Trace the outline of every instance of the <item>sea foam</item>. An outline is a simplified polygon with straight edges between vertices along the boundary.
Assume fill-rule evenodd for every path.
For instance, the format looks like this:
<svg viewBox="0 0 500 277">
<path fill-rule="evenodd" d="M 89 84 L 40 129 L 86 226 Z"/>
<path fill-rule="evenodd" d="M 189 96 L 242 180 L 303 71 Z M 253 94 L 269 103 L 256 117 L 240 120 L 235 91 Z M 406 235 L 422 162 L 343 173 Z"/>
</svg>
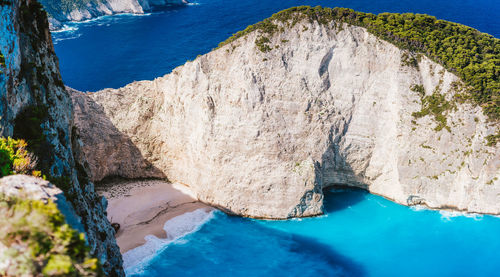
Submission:
<svg viewBox="0 0 500 277">
<path fill-rule="evenodd" d="M 104 26 L 108 27 L 112 25 L 110 24 L 122 23 L 128 18 L 149 16 L 153 14 L 153 13 L 136 14 L 132 13 L 119 13 L 121 14 L 106 15 L 81 21 L 72 21 L 68 22 L 58 29 L 51 31 L 54 43 L 56 44 L 61 41 L 66 40 L 79 38 L 82 34 L 78 32 L 81 26 L 94 27 L 99 27 Z"/>
<path fill-rule="evenodd" d="M 409 206 L 409 208 L 413 211 L 417 212 L 422 211 L 428 211 L 429 209 L 422 205 L 415 205 L 413 206 Z"/>
<path fill-rule="evenodd" d="M 62 28 L 56 30 L 52 30 L 51 33 L 56 33 L 69 32 L 73 32 L 77 30 L 78 28 L 74 26 L 64 25 L 62 26 L 64 27 L 60 27 Z"/>
<path fill-rule="evenodd" d="M 452 218 L 459 217 L 463 217 L 472 218 L 477 221 L 478 221 L 482 220 L 484 216 L 482 214 L 470 213 L 465 212 L 453 211 L 442 210 L 438 212 L 441 214 L 441 219 L 444 221 L 451 221 Z"/>
<path fill-rule="evenodd" d="M 145 236 L 146 244 L 130 250 L 123 254 L 123 258 L 126 275 L 130 275 L 142 272 L 144 268 L 155 255 L 157 253 L 166 247 L 171 243 L 189 234 L 197 231 L 205 223 L 212 219 L 214 211 L 208 211 L 205 209 L 197 209 L 197 210 L 175 217 L 167 221 L 164 225 L 164 229 L 167 234 L 167 239 L 162 239 L 152 235 Z"/>
</svg>

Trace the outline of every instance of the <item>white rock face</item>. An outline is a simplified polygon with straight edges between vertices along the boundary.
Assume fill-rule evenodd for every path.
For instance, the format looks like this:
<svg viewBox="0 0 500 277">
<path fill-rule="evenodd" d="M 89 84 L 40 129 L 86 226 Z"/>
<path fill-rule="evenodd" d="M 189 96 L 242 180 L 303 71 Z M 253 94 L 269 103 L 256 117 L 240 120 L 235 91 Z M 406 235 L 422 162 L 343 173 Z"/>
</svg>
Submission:
<svg viewBox="0 0 500 277">
<path fill-rule="evenodd" d="M 166 176 L 149 162 L 143 158 L 141 152 L 135 146 L 129 137 L 121 133 L 106 116 L 101 106 L 96 103 L 84 93 L 67 88 L 72 93 L 74 114 L 80 119 L 75 123 L 78 129 L 80 137 L 86 138 L 85 144 L 81 144 L 81 148 L 88 162 L 88 166 L 93 176 L 93 180 L 101 180 L 106 177 L 111 176 L 119 176 L 131 179 L 145 177 L 165 178 Z"/>
<path fill-rule="evenodd" d="M 83 133 L 109 132 L 116 136 L 127 136 L 142 154 L 141 159 L 122 162 L 141 165 L 144 159 L 170 179 L 190 186 L 201 200 L 235 214 L 261 218 L 284 218 L 322 214 L 323 188 L 334 185 L 344 185 L 361 187 L 405 205 L 423 204 L 433 208 L 448 208 L 471 212 L 500 214 L 500 152 L 498 148 L 485 146 L 485 137 L 495 132 L 496 126 L 488 122 L 480 108 L 461 103 L 447 114 L 447 124 L 451 129 L 433 130 L 437 124 L 432 115 L 416 119 L 411 114 L 421 110 L 421 97 L 409 88 L 417 84 L 424 85 L 427 96 L 436 91 L 451 99 L 453 92 L 450 85 L 458 78 L 424 56 L 415 67 L 402 65 L 404 51 L 370 34 L 363 28 L 345 25 L 340 29 L 315 23 L 304 22 L 271 37 L 272 50 L 266 53 L 259 51 L 254 41 L 260 36 L 254 32 L 230 44 L 177 68 L 170 74 L 152 81 L 135 82 L 119 89 L 108 89 L 87 95 L 104 111 L 98 118 L 107 117 L 116 128 L 112 130 L 94 122 L 85 122 L 81 114 L 74 115 L 78 128 L 91 128 Z M 99 167 L 105 167 L 104 156 L 127 156 L 125 147 L 116 142 L 114 151 L 97 153 L 105 141 L 97 142 L 82 135 L 83 144 L 90 149 L 84 156 L 94 156 L 92 163 L 99 162 Z M 96 180 L 106 176 L 105 168 L 92 176 Z M 127 176 L 129 165 L 118 175 Z"/>
</svg>

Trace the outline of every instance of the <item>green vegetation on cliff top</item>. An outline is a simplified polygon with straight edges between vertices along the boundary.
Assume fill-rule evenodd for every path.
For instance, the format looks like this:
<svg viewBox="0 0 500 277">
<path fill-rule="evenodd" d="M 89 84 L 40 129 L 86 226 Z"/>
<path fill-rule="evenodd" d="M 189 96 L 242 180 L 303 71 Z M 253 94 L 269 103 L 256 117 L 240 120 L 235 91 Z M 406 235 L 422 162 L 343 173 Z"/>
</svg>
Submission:
<svg viewBox="0 0 500 277">
<path fill-rule="evenodd" d="M 277 32 L 283 32 L 284 28 L 275 23 L 280 22 L 288 27 L 292 27 L 297 23 L 303 20 L 315 21 L 324 25 L 332 24 L 339 28 L 343 28 L 335 23 L 345 23 L 366 28 L 371 33 L 382 39 L 392 43 L 401 48 L 417 53 L 423 54 L 441 65 L 461 78 L 469 87 L 463 97 L 471 100 L 482 107 L 484 112 L 493 120 L 500 120 L 500 40 L 488 34 L 482 33 L 470 27 L 452 22 L 437 19 L 429 15 L 405 13 L 406 14 L 382 13 L 378 15 L 360 12 L 344 8 L 329 8 L 301 6 L 292 8 L 276 13 L 271 17 L 248 27 L 219 44 L 219 48 L 230 43 L 254 31 L 260 31 L 263 36 L 268 38 Z M 266 43 L 265 39 L 259 38 L 256 44 L 263 53 L 271 49 Z"/>
</svg>

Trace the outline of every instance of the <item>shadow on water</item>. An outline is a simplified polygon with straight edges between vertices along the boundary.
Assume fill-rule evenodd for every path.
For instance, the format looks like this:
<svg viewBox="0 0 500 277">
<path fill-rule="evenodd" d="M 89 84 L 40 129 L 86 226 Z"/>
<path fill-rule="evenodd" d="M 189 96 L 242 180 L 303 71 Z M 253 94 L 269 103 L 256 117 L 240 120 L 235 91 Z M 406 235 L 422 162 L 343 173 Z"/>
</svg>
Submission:
<svg viewBox="0 0 500 277">
<path fill-rule="evenodd" d="M 231 216 L 221 213 L 216 213 L 215 218 L 206 224 L 198 231 L 183 238 L 184 243 L 175 243 L 164 249 L 147 267 L 145 271 L 133 276 L 163 276 L 164 272 L 169 272 L 171 276 L 279 276 L 366 276 L 366 271 L 362 265 L 343 255 L 334 250 L 331 245 L 324 244 L 308 236 L 293 234 L 281 229 L 272 227 L 275 221 L 263 221 Z"/>
<path fill-rule="evenodd" d="M 309 237 L 293 234 L 290 239 L 292 242 L 290 249 L 291 252 L 297 252 L 304 256 L 315 257 L 324 261 L 334 270 L 325 270 L 322 275 L 325 276 L 366 276 L 366 273 L 362 265 L 355 262 L 349 258 L 337 252 L 331 248 L 331 246 L 321 243 Z"/>
<path fill-rule="evenodd" d="M 350 187 L 340 186 L 334 186 L 332 187 L 328 187 L 323 190 L 324 194 L 324 206 L 326 213 L 337 212 L 343 210 L 352 206 L 366 199 L 366 196 L 370 193 L 363 189 Z"/>
</svg>

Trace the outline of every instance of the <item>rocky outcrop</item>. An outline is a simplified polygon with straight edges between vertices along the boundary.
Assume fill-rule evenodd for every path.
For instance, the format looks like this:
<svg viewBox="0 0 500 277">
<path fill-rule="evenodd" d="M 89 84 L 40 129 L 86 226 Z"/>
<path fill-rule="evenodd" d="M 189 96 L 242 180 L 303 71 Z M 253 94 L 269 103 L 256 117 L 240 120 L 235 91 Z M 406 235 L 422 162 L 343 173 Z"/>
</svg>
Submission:
<svg viewBox="0 0 500 277">
<path fill-rule="evenodd" d="M 2 215 L 0 219 L 0 275 L 5 276 L 103 276 L 97 259 L 92 257 L 86 244 L 86 239 L 79 234 L 85 230 L 72 208 L 72 204 L 67 201 L 62 191 L 52 184 L 42 179 L 24 175 L 14 175 L 0 179 L 0 211 Z"/>
<path fill-rule="evenodd" d="M 73 126 L 73 116 L 71 99 L 62 82 L 48 27 L 47 17 L 40 4 L 36 1 L 18 0 L 0 2 L 0 51 L 5 57 L 5 67 L 0 75 L 0 135 L 25 139 L 28 143 L 29 148 L 38 158 L 38 166 L 42 173 L 55 182 L 65 193 L 72 210 L 76 211 L 74 217 L 83 227 L 92 254 L 100 260 L 103 265 L 105 273 L 112 276 L 123 276 L 122 259 L 114 237 L 114 232 L 106 218 L 105 209 L 101 204 L 101 200 L 95 192 L 93 185 L 86 177 L 85 161 L 79 159 L 83 164 L 75 163 L 74 155 L 78 154 L 80 142 Z"/>
<path fill-rule="evenodd" d="M 128 170 L 148 161 L 170 179 L 190 186 L 201 200 L 239 215 L 263 218 L 284 218 L 322 214 L 323 188 L 334 185 L 361 187 L 405 205 L 419 204 L 434 208 L 448 208 L 470 212 L 500 214 L 500 149 L 495 146 L 487 146 L 485 137 L 496 132 L 496 125 L 485 116 L 480 107 L 468 103 L 454 102 L 453 98 L 462 84 L 456 76 L 424 56 L 418 57 L 376 37 L 363 28 L 334 22 L 323 24 L 314 21 L 304 20 L 294 25 L 276 21 L 278 31 L 265 40 L 259 31 L 252 32 L 175 70 L 170 74 L 152 81 L 135 82 L 119 89 L 107 89 L 84 96 L 73 93 L 73 101 L 82 105 L 75 119 L 80 128 L 89 128 L 82 140 L 89 151 L 83 151 L 102 167 L 106 167 L 107 152 L 97 150 L 114 147 L 113 157 L 122 157 L 127 164 L 118 175 L 125 176 L 136 174 Z M 425 96 L 432 96 L 454 107 L 446 111 L 444 122 L 421 112 Z M 117 141 L 106 147 L 107 140 L 96 142 L 91 136 L 99 129 L 107 137 L 128 137 L 134 145 Z M 89 118 L 106 118 L 115 128 L 101 128 L 100 122 L 88 122 Z M 128 152 L 139 149 L 142 157 L 130 161 Z M 100 169 L 93 175 L 95 180 L 101 179 L 106 169 Z M 110 171 L 117 175 L 115 163 L 109 163 Z"/>
<path fill-rule="evenodd" d="M 100 181 L 107 177 L 118 176 L 133 179 L 146 177 L 153 178 L 166 178 L 163 172 L 156 168 L 148 161 L 142 157 L 142 153 L 135 145 L 129 137 L 119 131 L 107 117 L 102 107 L 94 102 L 89 96 L 84 93 L 68 88 L 72 95 L 75 117 L 79 119 L 75 122 L 75 126 L 79 132 L 80 136 L 85 138 L 85 143 L 81 145 L 82 152 L 86 157 L 79 157 L 86 161 L 92 175 L 92 179 Z M 106 152 L 105 156 L 101 155 Z"/>
<path fill-rule="evenodd" d="M 41 2 L 49 14 L 50 16 L 49 21 L 52 29 L 58 29 L 62 27 L 64 22 L 69 21 L 82 21 L 101 16 L 123 13 L 144 14 L 145 12 L 150 11 L 155 7 L 170 5 L 179 5 L 189 3 L 185 0 L 83 0 L 71 1 L 70 3 L 57 0 L 41 0 Z"/>
<path fill-rule="evenodd" d="M 81 232 L 85 232 L 85 230 L 80 219 L 73 208 L 72 204 L 68 202 L 62 191 L 54 185 L 45 180 L 31 176 L 23 175 L 12 175 L 0 179 L 0 195 L 32 200 L 39 200 L 45 203 L 49 201 L 56 203 L 59 210 L 64 216 L 68 224 L 73 228 Z"/>
</svg>

